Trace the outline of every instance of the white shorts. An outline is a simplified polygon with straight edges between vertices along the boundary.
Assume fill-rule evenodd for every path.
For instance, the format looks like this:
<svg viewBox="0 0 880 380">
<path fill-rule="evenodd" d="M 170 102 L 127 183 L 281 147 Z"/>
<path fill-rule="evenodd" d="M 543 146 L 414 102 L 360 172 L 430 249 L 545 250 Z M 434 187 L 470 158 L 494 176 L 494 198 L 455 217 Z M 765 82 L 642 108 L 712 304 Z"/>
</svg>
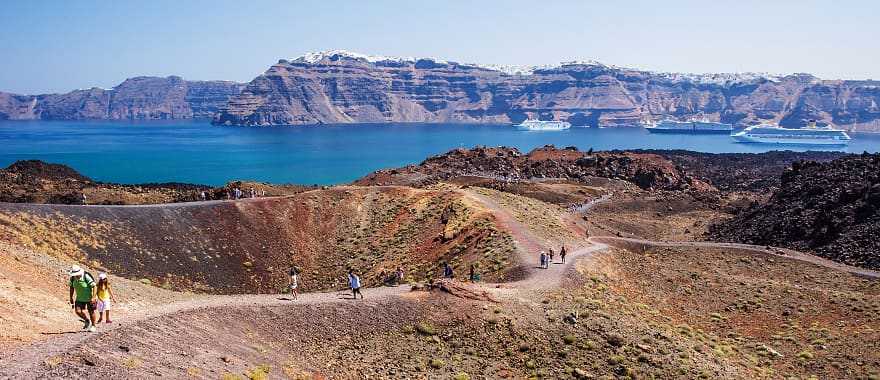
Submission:
<svg viewBox="0 0 880 380">
<path fill-rule="evenodd" d="M 97 304 L 98 308 L 98 312 L 103 312 L 109 310 L 111 310 L 111 300 L 107 299 L 109 300 L 98 300 Z"/>
</svg>

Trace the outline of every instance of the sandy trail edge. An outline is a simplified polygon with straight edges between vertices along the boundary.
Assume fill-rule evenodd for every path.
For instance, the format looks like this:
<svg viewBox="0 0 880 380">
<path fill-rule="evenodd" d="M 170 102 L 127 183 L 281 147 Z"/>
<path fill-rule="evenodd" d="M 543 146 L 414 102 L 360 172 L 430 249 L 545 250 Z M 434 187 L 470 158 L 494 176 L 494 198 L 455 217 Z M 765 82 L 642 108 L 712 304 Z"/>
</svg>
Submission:
<svg viewBox="0 0 880 380">
<path fill-rule="evenodd" d="M 880 279 L 880 272 L 872 270 L 842 264 L 813 255 L 793 250 L 781 248 L 735 243 L 701 242 L 655 241 L 640 239 L 609 236 L 595 236 L 588 239 L 591 243 L 598 243 L 618 248 L 634 250 L 642 250 L 655 247 L 689 247 L 722 248 L 758 253 L 796 260 L 855 275 L 873 279 Z"/>
</svg>

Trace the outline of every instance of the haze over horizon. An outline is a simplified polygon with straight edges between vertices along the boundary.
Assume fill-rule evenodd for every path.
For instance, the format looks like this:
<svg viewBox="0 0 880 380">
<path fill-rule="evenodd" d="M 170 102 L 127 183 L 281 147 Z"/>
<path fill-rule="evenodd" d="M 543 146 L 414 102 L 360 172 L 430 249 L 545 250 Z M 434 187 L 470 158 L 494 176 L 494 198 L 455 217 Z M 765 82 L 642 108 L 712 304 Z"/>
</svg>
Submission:
<svg viewBox="0 0 880 380">
<path fill-rule="evenodd" d="M 5 56 L 0 65 L 0 91 L 27 94 L 65 92 L 78 88 L 113 87 L 126 78 L 141 75 L 178 75 L 188 79 L 249 81 L 279 59 L 291 59 L 308 52 L 341 49 L 372 55 L 431 57 L 469 63 L 525 65 L 555 64 L 563 61 L 593 59 L 608 64 L 664 72 L 718 73 L 734 72 L 810 73 L 825 79 L 880 79 L 880 69 L 875 63 L 880 57 L 880 26 L 872 18 L 880 12 L 880 3 L 864 1 L 793 1 L 721 3 L 682 0 L 664 3 L 662 7 L 647 1 L 608 4 L 564 1 L 538 5 L 523 1 L 482 3 L 478 6 L 463 2 L 427 4 L 387 1 L 364 3 L 275 3 L 263 0 L 244 4 L 231 1 L 178 3 L 162 0 L 146 4 L 103 1 L 76 2 L 4 3 L 0 7 L 0 46 Z"/>
</svg>

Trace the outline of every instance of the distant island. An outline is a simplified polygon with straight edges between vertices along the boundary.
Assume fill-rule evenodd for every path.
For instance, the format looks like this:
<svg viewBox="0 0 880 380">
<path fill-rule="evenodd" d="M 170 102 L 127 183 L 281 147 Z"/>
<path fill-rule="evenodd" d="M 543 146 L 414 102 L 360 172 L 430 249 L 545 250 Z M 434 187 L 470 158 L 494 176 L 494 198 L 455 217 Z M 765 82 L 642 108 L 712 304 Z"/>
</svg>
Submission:
<svg viewBox="0 0 880 380">
<path fill-rule="evenodd" d="M 0 92 L 0 119 L 119 119 L 167 119 L 212 118 L 214 124 L 255 126 L 393 122 L 462 123 L 516 123 L 528 118 L 568 120 L 573 125 L 599 127 L 633 126 L 644 120 L 669 116 L 681 119 L 705 118 L 743 126 L 767 121 L 790 127 L 802 127 L 810 119 L 853 131 L 880 132 L 880 80 L 823 80 L 809 74 L 774 75 L 749 73 L 737 74 L 695 74 L 663 73 L 612 66 L 593 61 L 566 62 L 555 66 L 527 67 L 467 64 L 429 58 L 376 57 L 338 50 L 307 54 L 292 60 L 281 60 L 247 84 L 223 81 L 186 81 L 179 77 L 141 77 L 129 79 L 113 89 L 78 90 L 65 94 L 19 95 Z"/>
</svg>

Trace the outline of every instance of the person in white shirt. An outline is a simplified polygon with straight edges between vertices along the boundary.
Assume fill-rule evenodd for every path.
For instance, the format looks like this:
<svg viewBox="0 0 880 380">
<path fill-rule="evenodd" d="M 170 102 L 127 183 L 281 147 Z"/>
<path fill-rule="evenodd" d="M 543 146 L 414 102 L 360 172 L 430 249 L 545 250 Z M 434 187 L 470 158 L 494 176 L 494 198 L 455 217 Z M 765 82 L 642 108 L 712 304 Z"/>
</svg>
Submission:
<svg viewBox="0 0 880 380">
<path fill-rule="evenodd" d="M 360 290 L 361 286 L 361 282 L 359 276 L 355 275 L 352 270 L 348 270 L 348 278 L 350 287 L 352 290 L 353 299 L 356 299 L 359 294 L 362 300 L 364 297 Z"/>
<path fill-rule="evenodd" d="M 294 300 L 298 299 L 298 272 L 296 268 L 292 267 L 289 272 L 289 286 L 290 292 Z"/>
</svg>

